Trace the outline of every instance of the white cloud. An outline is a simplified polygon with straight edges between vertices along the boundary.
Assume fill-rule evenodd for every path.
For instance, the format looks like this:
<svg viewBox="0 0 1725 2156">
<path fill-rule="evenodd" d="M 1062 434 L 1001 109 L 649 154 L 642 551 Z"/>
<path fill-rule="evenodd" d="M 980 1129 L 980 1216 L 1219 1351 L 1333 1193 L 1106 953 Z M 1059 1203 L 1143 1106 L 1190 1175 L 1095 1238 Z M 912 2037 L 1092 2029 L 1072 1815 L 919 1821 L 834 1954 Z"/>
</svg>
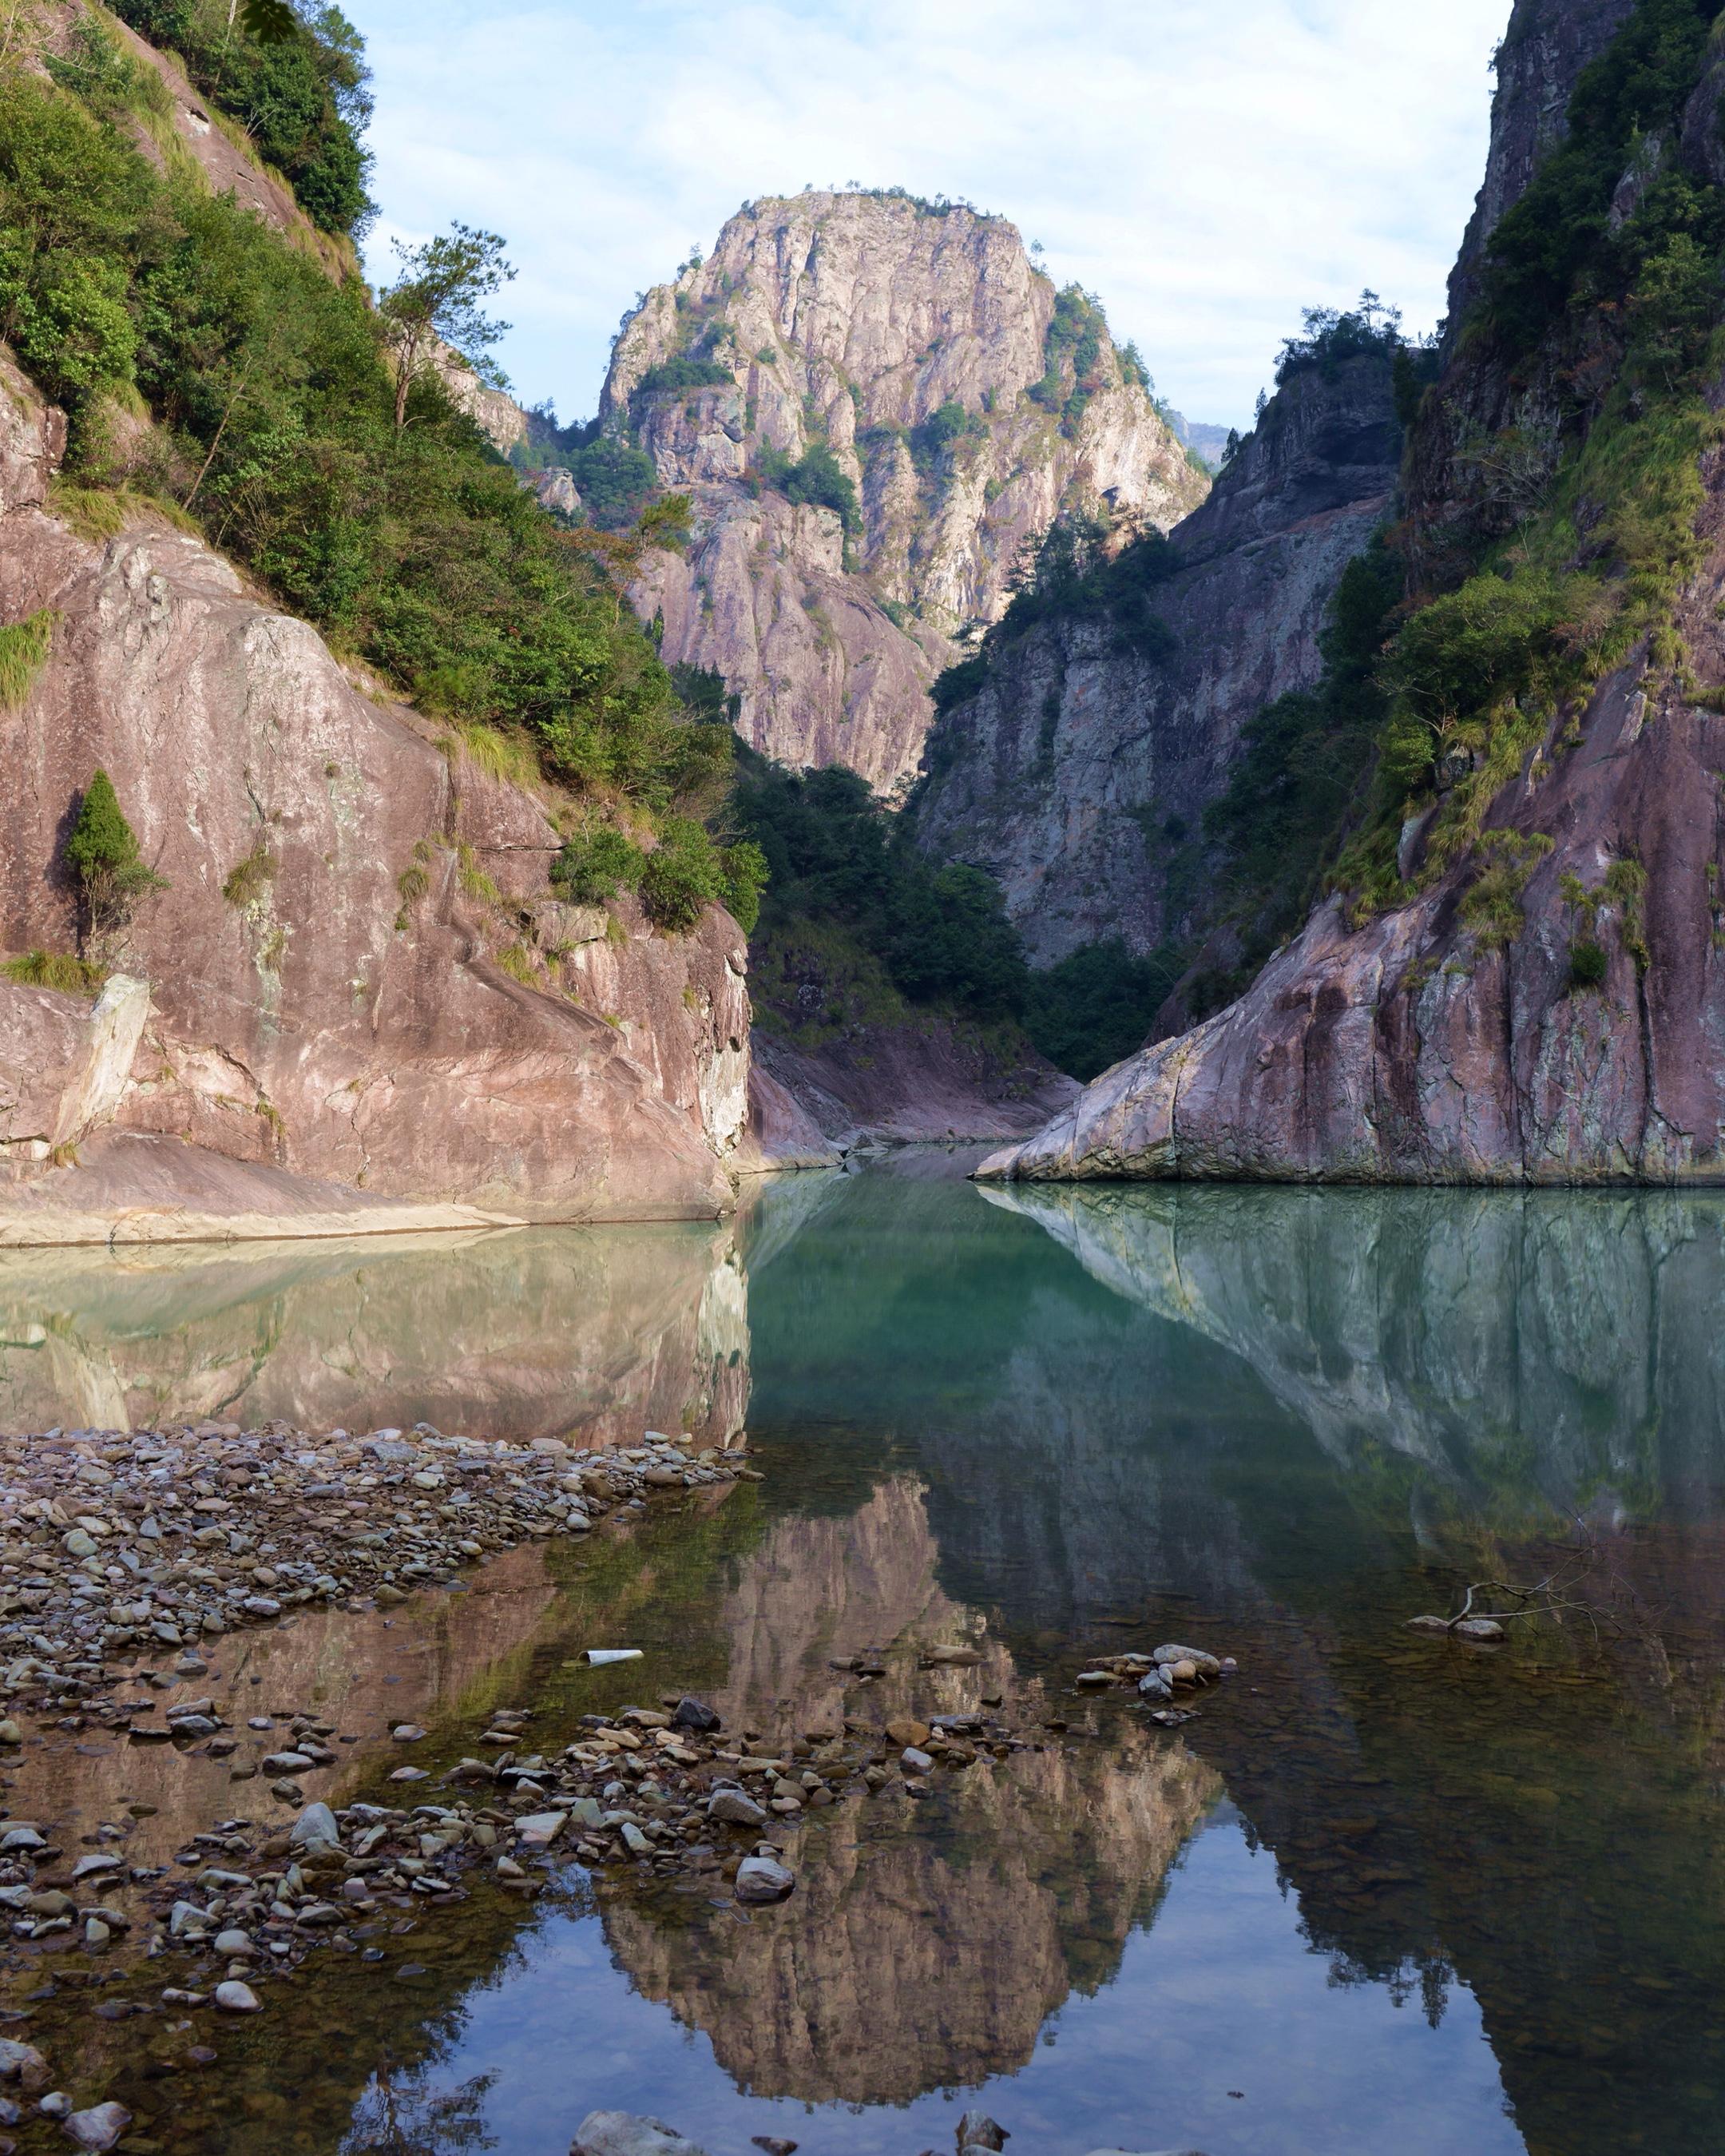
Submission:
<svg viewBox="0 0 1725 2156">
<path fill-rule="evenodd" d="M 1451 0 L 1431 8 L 1396 0 L 555 0 L 479 17 L 444 0 L 372 0 L 354 8 L 376 69 L 376 190 L 386 213 L 371 249 L 374 270 L 387 268 L 389 235 L 422 236 L 457 218 L 504 233 L 521 275 L 509 290 L 504 362 L 525 398 L 553 394 L 565 418 L 591 412 L 619 314 L 750 197 L 851 180 L 965 198 L 1006 215 L 1046 248 L 1050 272 L 1098 292 L 1118 336 L 1137 339 L 1163 392 L 1191 417 L 1242 424 L 1303 304 L 1347 304 L 1365 284 L 1404 307 L 1410 327 L 1431 325 L 1484 165 L 1492 49 L 1507 17 L 1507 0 Z"/>
</svg>

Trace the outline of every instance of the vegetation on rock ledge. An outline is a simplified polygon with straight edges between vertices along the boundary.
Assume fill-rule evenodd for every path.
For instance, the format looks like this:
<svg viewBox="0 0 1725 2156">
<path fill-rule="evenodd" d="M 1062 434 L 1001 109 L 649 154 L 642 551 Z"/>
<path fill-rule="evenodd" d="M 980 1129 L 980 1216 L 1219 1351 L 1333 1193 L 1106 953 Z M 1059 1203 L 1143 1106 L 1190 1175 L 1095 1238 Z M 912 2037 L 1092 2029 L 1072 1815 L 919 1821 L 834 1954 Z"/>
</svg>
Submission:
<svg viewBox="0 0 1725 2156">
<path fill-rule="evenodd" d="M 691 891 L 742 891 L 703 829 L 729 784 L 729 730 L 694 722 L 615 582 L 630 551 L 556 526 L 425 367 L 413 369 L 401 403 L 387 351 L 390 328 L 356 279 L 335 282 L 310 255 L 207 182 L 183 155 L 158 172 L 134 145 L 123 100 L 44 81 L 16 62 L 0 70 L 0 331 L 41 388 L 70 414 L 68 483 L 82 501 L 127 515 L 153 499 L 173 521 L 189 521 L 344 651 L 364 660 L 463 737 L 486 729 L 527 748 L 541 773 L 576 805 L 576 822 L 661 822 L 683 870 L 662 917 L 686 917 Z"/>
</svg>

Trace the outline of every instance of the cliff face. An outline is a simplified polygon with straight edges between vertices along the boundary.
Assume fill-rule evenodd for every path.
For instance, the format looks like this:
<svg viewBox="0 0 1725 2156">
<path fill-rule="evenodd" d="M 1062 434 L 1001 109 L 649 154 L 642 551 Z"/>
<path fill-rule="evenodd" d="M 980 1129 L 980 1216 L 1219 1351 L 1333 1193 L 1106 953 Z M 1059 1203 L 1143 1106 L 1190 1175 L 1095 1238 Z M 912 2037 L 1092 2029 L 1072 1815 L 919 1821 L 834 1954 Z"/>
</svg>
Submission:
<svg viewBox="0 0 1725 2156">
<path fill-rule="evenodd" d="M 48 490 L 64 424 L 7 362 L 0 444 L 0 619 L 54 617 L 49 657 L 0 728 L 11 798 L 0 842 L 0 948 L 73 949 L 78 906 L 62 857 L 71 816 L 96 767 L 109 771 L 148 863 L 168 883 L 140 903 L 102 1004 L 0 981 L 0 1114 L 6 1238 L 44 1242 L 107 1235 L 205 1234 L 217 1215 L 248 1233 L 406 1225 L 402 1204 L 453 1208 L 448 1219 L 689 1216 L 725 1210 L 747 1088 L 746 949 L 734 922 L 714 911 L 688 939 L 658 939 L 632 907 L 608 916 L 553 903 L 546 873 L 560 839 L 536 799 L 472 767 L 413 715 L 356 687 L 310 628 L 270 611 L 202 542 L 146 517 L 106 539 L 82 539 L 50 511 Z M 124 1132 L 188 1140 L 163 1152 Z"/>
<path fill-rule="evenodd" d="M 1636 561 L 1666 580 L 1637 640 L 1598 645 L 1591 684 L 1498 702 L 1419 784 L 1393 865 L 1369 900 L 1330 898 L 1232 1008 L 1107 1071 L 1037 1138 L 986 1163 L 990 1177 L 1200 1176 L 1502 1183 L 1725 1181 L 1725 981 L 1721 978 L 1719 787 L 1725 649 L 1717 609 L 1725 585 L 1725 455 L 1714 439 L 1718 382 L 1684 406 L 1595 326 L 1584 382 L 1560 322 L 1518 347 L 1493 324 L 1454 342 L 1446 372 L 1427 398 L 1410 456 L 1403 543 L 1420 597 L 1451 591 L 1483 560 L 1516 572 L 1516 557 L 1487 552 L 1513 530 L 1556 533 L 1563 473 L 1585 470 L 1564 552 L 1518 587 L 1562 590 L 1579 562 L 1594 563 L 1600 606 L 1627 605 Z M 1552 109 L 1630 11 L 1574 3 L 1518 9 L 1493 119 L 1492 165 L 1457 275 L 1468 290 L 1487 230 L 1508 208 L 1557 131 Z M 1614 232 L 1632 214 L 1661 157 L 1699 187 L 1717 187 L 1719 64 L 1715 45 L 1676 127 L 1636 148 L 1611 201 Z M 1635 520 L 1666 516 L 1654 552 L 1636 553 Z M 1518 587 L 1478 574 L 1457 608 Z M 1667 401 L 1642 429 L 1643 400 L 1662 388 Z"/>
<path fill-rule="evenodd" d="M 956 208 L 936 212 L 903 197 L 812 192 L 750 204 L 725 226 L 712 257 L 650 292 L 618 336 L 601 407 L 608 424 L 634 424 L 665 485 L 694 495 L 694 540 L 687 554 L 649 555 L 632 596 L 644 619 L 663 614 L 665 659 L 717 668 L 742 701 L 740 728 L 754 746 L 796 767 L 842 761 L 887 791 L 912 774 L 931 713 L 926 685 L 957 654 L 951 640 L 964 627 L 997 619 L 1020 547 L 1067 507 L 1111 511 L 1165 529 L 1202 499 L 1206 486 L 1115 352 L 1098 311 L 1057 295 L 1007 222 Z M 825 445 L 857 495 L 859 522 L 847 539 L 840 512 L 750 479 L 765 456 L 796 462 Z M 729 378 L 688 388 L 639 387 L 653 369 L 694 358 Z"/>
<path fill-rule="evenodd" d="M 1494 59 L 1497 80 L 1486 173 L 1449 282 L 1450 326 L 1453 333 L 1476 295 L 1486 243 L 1503 213 L 1523 193 L 1540 160 L 1564 135 L 1566 110 L 1579 74 L 1633 13 L 1637 0 L 1515 0 L 1509 23 Z"/>
<path fill-rule="evenodd" d="M 1108 619 L 1048 616 L 996 659 L 980 694 L 944 715 L 929 740 L 928 783 L 916 806 L 918 839 L 929 852 L 982 867 L 998 880 L 1033 963 L 1049 964 L 1101 938 L 1120 937 L 1139 955 L 1200 924 L 1206 895 L 1192 839 L 1203 808 L 1222 791 L 1241 728 L 1268 701 L 1314 680 L 1321 670 L 1317 636 L 1335 582 L 1390 506 L 1401 446 L 1387 362 L 1369 356 L 1292 373 L 1205 503 L 1173 531 L 1181 567 L 1148 598 L 1175 640 L 1167 658 L 1121 643 Z"/>
<path fill-rule="evenodd" d="M 1725 720 L 1678 702 L 1655 707 L 1638 684 L 1639 662 L 1603 683 L 1582 721 L 1582 740 L 1542 783 L 1518 778 L 1497 811 L 1504 830 L 1554 840 L 1520 896 L 1527 927 L 1505 950 L 1481 949 L 1460 905 L 1476 870 L 1460 864 L 1413 902 L 1350 932 L 1340 897 L 1328 901 L 1237 1003 L 1183 1035 L 1154 1045 L 1101 1075 L 1064 1115 L 1023 1147 L 993 1156 L 980 1173 L 1041 1178 L 1182 1175 L 1305 1180 L 1520 1183 L 1725 1181 L 1725 976 L 1715 929 L 1720 840 L 1717 771 L 1725 761 Z M 1566 874 L 1594 889 L 1626 835 L 1645 867 L 1645 968 L 1618 935 L 1605 948 L 1606 977 L 1594 987 L 1571 984 L 1572 913 L 1560 884 Z M 1717 675 L 1725 673 L 1725 648 L 1712 611 L 1725 583 L 1725 548 L 1715 546 L 1686 624 Z M 1713 454 L 1708 516 L 1720 526 L 1725 460 Z"/>
</svg>

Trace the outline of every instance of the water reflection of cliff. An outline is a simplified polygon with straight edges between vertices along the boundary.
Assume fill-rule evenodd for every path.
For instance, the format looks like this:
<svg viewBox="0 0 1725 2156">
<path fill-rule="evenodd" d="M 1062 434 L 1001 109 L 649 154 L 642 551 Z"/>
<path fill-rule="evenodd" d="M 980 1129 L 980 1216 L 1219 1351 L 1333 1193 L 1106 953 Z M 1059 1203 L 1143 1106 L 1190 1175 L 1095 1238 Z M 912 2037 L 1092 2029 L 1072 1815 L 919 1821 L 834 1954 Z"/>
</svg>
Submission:
<svg viewBox="0 0 1725 2156">
<path fill-rule="evenodd" d="M 1211 1769 L 1138 1727 L 1121 1744 L 1068 1754 L 1055 1748 L 937 1778 L 943 1792 L 913 1820 L 902 1797 L 871 1799 L 857 1820 L 836 1810 L 799 1835 L 797 1900 L 772 1922 L 698 1935 L 620 1906 L 607 1918 L 613 1949 L 647 1997 L 666 1999 L 685 2025 L 702 2030 L 740 2087 L 812 2102 L 902 2103 L 931 2088 L 972 2083 L 1024 2065 L 1045 2022 L 1074 1989 L 1089 1992 L 1112 1977 L 1129 1929 L 1149 1913 L 1170 1864 L 1221 1786 Z M 867 1700 L 869 1720 L 970 1707 L 983 1692 L 1003 1691 L 1013 1723 L 1048 1711 L 1038 1683 L 1021 1680 L 997 1642 L 975 1671 L 918 1672 L 909 1647 L 973 1631 L 975 1621 L 937 1585 L 937 1553 L 916 1484 L 895 1477 L 851 1517 L 782 1518 L 741 1570 L 717 1620 L 730 1649 L 728 1717 L 780 1732 L 836 1724 L 843 1704 L 828 1658 L 874 1646 L 888 1650 L 888 1676 Z"/>
<path fill-rule="evenodd" d="M 121 1428 L 213 1415 L 258 1423 L 275 1416 L 313 1429 L 429 1420 L 443 1430 L 519 1440 L 573 1432 L 603 1442 L 653 1426 L 725 1435 L 741 1426 L 749 1389 L 746 1293 L 729 1226 L 541 1229 L 313 1244 L 0 1253 L 0 1430 L 27 1430 L 55 1424 Z"/>
<path fill-rule="evenodd" d="M 1482 1508 L 1536 1507 L 1565 1517 L 1597 1501 L 1637 1512 L 1713 1513 L 1725 1489 L 1725 1210 L 1708 1198 L 1390 1191 L 1120 1190 L 990 1188 L 989 1201 L 1041 1225 L 1095 1277 L 1125 1297 L 1239 1355 L 1339 1466 L 1356 1468 L 1374 1445 L 1400 1455 L 1452 1500 Z"/>
</svg>

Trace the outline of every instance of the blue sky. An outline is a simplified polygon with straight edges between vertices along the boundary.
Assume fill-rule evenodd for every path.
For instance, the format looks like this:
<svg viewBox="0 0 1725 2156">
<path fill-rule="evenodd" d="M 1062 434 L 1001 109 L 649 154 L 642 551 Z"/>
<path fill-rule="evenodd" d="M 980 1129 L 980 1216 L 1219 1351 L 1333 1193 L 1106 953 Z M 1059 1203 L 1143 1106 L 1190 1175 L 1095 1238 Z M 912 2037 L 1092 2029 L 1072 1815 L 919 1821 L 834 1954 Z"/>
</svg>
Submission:
<svg viewBox="0 0 1725 2156">
<path fill-rule="evenodd" d="M 1136 339 L 1163 393 L 1193 418 L 1246 425 L 1278 346 L 1307 304 L 1346 305 L 1365 284 L 1403 307 L 1410 328 L 1427 328 L 1442 311 L 1444 280 L 1483 169 L 1493 47 L 1508 17 L 1503 0 L 555 0 L 476 11 L 442 0 L 348 0 L 376 68 L 375 188 L 384 213 L 368 249 L 373 276 L 388 270 L 390 238 L 422 239 L 457 218 L 504 234 L 520 273 L 499 311 L 514 326 L 499 353 L 523 402 L 553 397 L 563 420 L 591 414 L 619 316 L 637 291 L 663 279 L 748 198 L 852 181 L 964 198 L 1014 220 L 1059 282 L 1074 280 L 1102 296 L 1118 336 Z"/>
</svg>

